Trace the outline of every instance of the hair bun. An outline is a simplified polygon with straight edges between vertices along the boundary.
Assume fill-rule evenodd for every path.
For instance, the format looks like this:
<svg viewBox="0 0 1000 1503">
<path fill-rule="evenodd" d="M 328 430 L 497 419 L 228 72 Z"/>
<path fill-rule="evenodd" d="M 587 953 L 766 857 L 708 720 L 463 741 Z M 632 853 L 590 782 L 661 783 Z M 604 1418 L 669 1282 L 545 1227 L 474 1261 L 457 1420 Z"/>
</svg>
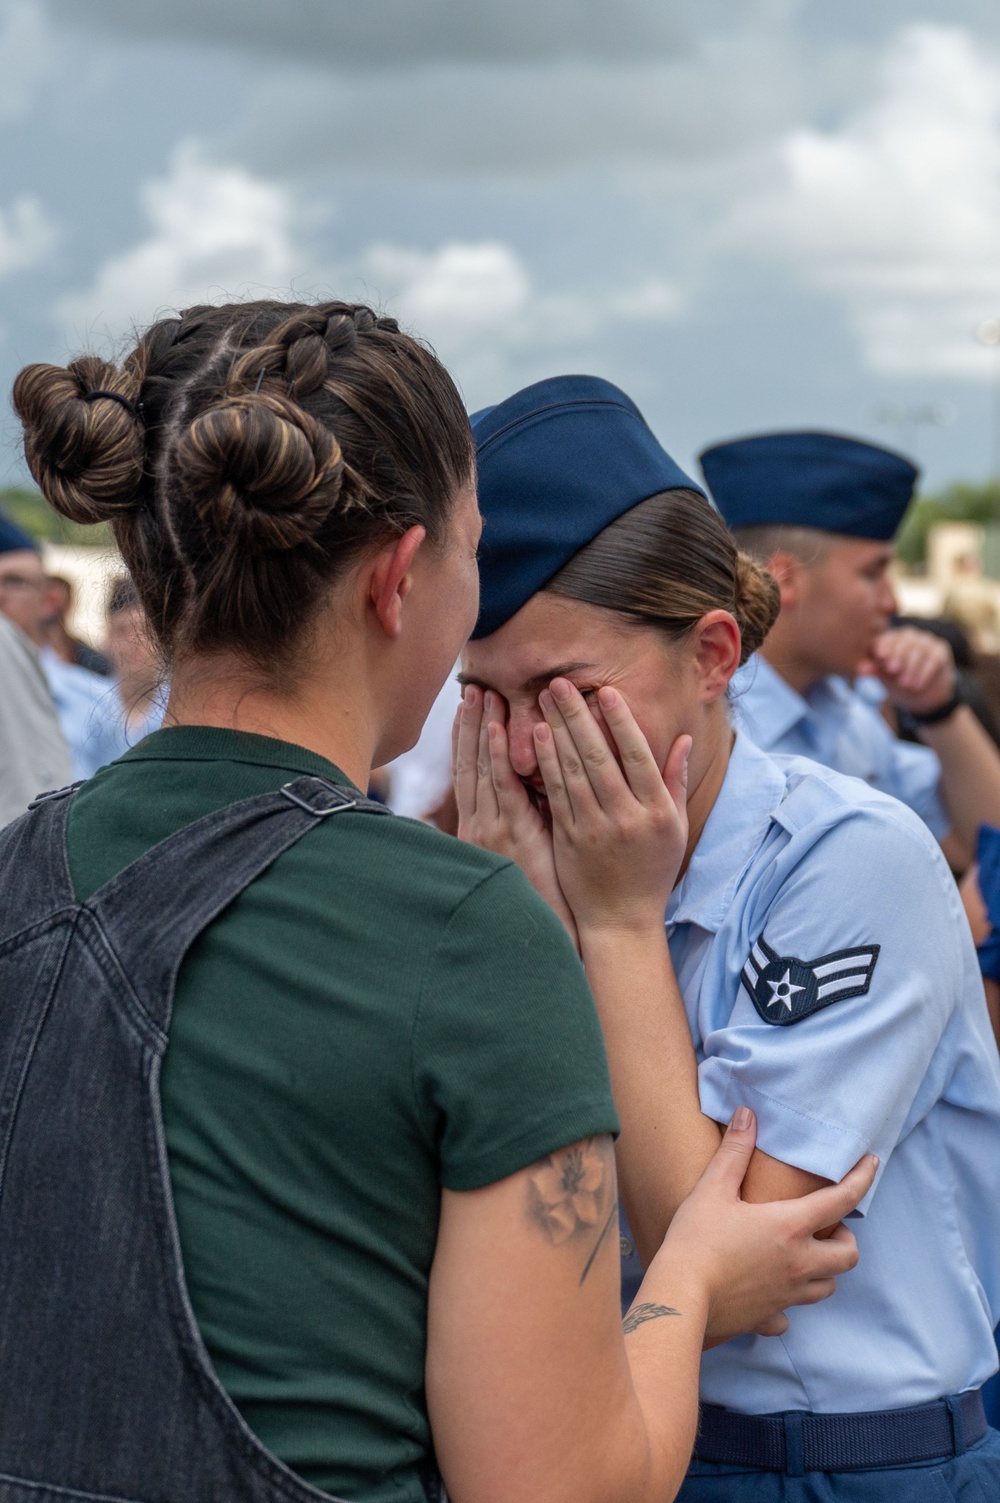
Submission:
<svg viewBox="0 0 1000 1503">
<path fill-rule="evenodd" d="M 293 548 L 314 536 L 340 504 L 344 466 L 339 444 L 329 429 L 284 397 L 263 392 L 232 395 L 200 413 L 178 439 L 175 455 L 176 477 L 190 495 L 204 526 L 220 538 L 250 548 L 280 551 Z"/>
<path fill-rule="evenodd" d="M 778 616 L 780 609 L 780 590 L 773 576 L 747 553 L 738 552 L 736 562 L 736 596 L 733 613 L 741 631 L 742 641 L 741 666 L 759 649 Z"/>
<path fill-rule="evenodd" d="M 110 520 L 135 508 L 143 476 L 144 434 L 136 413 L 130 409 L 137 395 L 136 377 L 95 356 L 85 356 L 64 367 L 38 363 L 23 368 L 13 386 L 13 405 L 24 426 L 24 452 L 32 474 L 49 503 L 71 521 L 87 524 Z M 87 401 L 89 394 L 101 391 L 114 393 L 114 397 Z"/>
</svg>

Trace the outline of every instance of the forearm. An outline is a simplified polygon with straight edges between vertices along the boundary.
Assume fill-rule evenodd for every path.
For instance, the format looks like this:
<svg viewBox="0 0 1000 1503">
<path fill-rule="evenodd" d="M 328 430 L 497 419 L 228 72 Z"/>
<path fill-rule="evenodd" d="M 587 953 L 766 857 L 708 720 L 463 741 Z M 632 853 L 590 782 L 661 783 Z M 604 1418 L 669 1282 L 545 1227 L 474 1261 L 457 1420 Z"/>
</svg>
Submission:
<svg viewBox="0 0 1000 1503">
<path fill-rule="evenodd" d="M 714 1285 L 731 1283 L 720 1248 L 742 1267 L 747 1261 L 742 1238 L 736 1260 L 719 1226 L 731 1216 L 732 1183 L 711 1197 L 686 1237 L 670 1242 L 654 1258 L 623 1338 L 619 1306 L 616 1171 L 610 1136 L 576 1143 L 493 1185 L 469 1192 L 444 1191 L 428 1304 L 426 1391 L 437 1456 L 451 1497 L 464 1503 L 670 1503 L 683 1479 L 696 1429 L 698 1372 Z M 593 1204 L 551 1200 L 566 1174 L 576 1183 L 583 1169 Z"/>
<path fill-rule="evenodd" d="M 652 1265 L 625 1320 L 625 1344 L 635 1395 L 645 1430 L 647 1466 L 638 1477 L 633 1466 L 633 1488 L 621 1495 L 629 1503 L 664 1503 L 674 1498 L 682 1483 L 689 1464 L 697 1428 L 699 1374 L 706 1329 L 708 1301 L 703 1287 L 665 1251 Z"/>
<path fill-rule="evenodd" d="M 681 1487 L 689 1465 L 697 1429 L 700 1364 L 705 1344 L 709 1302 L 704 1281 L 667 1249 L 653 1263 L 624 1322 L 627 1370 L 614 1398 L 609 1392 L 597 1424 L 591 1431 L 592 1443 L 584 1449 L 577 1439 L 552 1456 L 552 1478 L 541 1495 L 558 1503 L 670 1503 Z"/>
<path fill-rule="evenodd" d="M 671 961 L 663 928 L 642 937 L 613 931 L 580 931 L 581 952 L 602 1025 L 622 1131 L 616 1147 L 620 1193 L 642 1260 L 647 1267 L 660 1245 L 676 1209 L 697 1182 L 720 1142 L 721 1129 L 701 1112 L 696 1061 L 686 1014 Z"/>
<path fill-rule="evenodd" d="M 920 739 L 935 752 L 941 764 L 941 786 L 943 798 L 957 834 L 971 851 L 975 850 L 979 826 L 984 822 L 1000 827 L 1000 752 L 969 707 L 962 704 L 945 722 L 920 727 Z"/>
</svg>

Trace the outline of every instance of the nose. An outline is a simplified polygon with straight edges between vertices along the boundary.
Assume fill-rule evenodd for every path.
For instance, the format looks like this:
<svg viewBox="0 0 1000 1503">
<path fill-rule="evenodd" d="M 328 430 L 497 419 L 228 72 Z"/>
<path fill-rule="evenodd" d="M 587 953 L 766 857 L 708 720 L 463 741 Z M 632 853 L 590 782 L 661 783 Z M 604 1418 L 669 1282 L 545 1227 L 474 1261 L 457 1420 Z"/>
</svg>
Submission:
<svg viewBox="0 0 1000 1503">
<path fill-rule="evenodd" d="M 898 602 L 895 591 L 890 580 L 887 576 L 883 578 L 880 594 L 879 607 L 888 618 L 898 614 Z"/>
<path fill-rule="evenodd" d="M 513 768 L 519 777 L 526 778 L 534 776 L 539 771 L 533 740 L 532 727 L 542 719 L 539 706 L 529 706 L 511 707 L 507 726 L 510 761 Z"/>
</svg>

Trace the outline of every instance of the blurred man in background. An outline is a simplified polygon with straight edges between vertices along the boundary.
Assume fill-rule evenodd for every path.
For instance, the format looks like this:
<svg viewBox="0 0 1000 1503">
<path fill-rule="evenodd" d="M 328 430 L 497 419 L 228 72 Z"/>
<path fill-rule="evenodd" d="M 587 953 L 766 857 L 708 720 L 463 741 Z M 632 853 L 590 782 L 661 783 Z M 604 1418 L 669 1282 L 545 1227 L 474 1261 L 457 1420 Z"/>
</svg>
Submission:
<svg viewBox="0 0 1000 1503">
<path fill-rule="evenodd" d="M 36 649 L 54 701 L 59 724 L 71 753 L 73 779 L 86 778 L 121 752 L 121 714 L 113 688 L 107 680 L 78 665 L 65 662 L 51 647 L 47 636 L 51 613 L 46 575 L 39 546 L 31 536 L 5 518 L 0 525 L 0 611 Z"/>
<path fill-rule="evenodd" d="M 73 776 L 69 749 L 60 728 L 56 710 L 37 646 L 7 617 L 9 604 L 14 617 L 25 596 L 35 593 L 33 570 L 18 572 L 18 557 L 26 551 L 34 557 L 31 539 L 0 514 L 0 826 L 19 816 L 38 793 L 67 784 Z"/>
<path fill-rule="evenodd" d="M 716 503 L 742 549 L 770 568 L 781 589 L 781 612 L 758 657 L 748 664 L 735 693 L 742 726 L 764 750 L 808 756 L 846 774 L 858 776 L 914 808 L 939 840 L 953 868 L 961 872 L 971 863 L 981 823 L 1000 824 L 1000 753 L 961 696 L 954 657 L 948 640 L 912 626 L 893 628 L 897 604 L 890 577 L 894 537 L 911 498 L 918 472 L 906 458 L 870 444 L 834 434 L 803 432 L 762 435 L 715 446 L 701 454 L 702 469 Z M 894 734 L 880 708 L 886 699 L 901 722 L 914 729 L 922 745 L 903 742 Z"/>
<path fill-rule="evenodd" d="M 52 696 L 36 649 L 13 624 L 0 615 L 0 827 L 22 814 L 36 794 L 66 785 L 72 778 L 71 755 L 58 721 Z"/>
<path fill-rule="evenodd" d="M 111 666 L 107 657 L 96 649 L 72 634 L 68 627 L 68 620 L 74 605 L 73 588 L 70 581 L 60 576 L 49 575 L 46 579 L 44 610 L 44 621 L 48 646 L 64 662 L 84 668 L 103 677 L 111 676 Z"/>
</svg>

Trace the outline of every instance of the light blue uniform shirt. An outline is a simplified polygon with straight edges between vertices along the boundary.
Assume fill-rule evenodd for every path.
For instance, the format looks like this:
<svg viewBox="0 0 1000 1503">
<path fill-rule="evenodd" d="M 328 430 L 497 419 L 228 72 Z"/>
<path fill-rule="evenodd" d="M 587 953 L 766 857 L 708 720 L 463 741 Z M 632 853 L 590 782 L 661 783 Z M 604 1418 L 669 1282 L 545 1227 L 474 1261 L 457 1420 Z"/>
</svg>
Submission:
<svg viewBox="0 0 1000 1503">
<path fill-rule="evenodd" d="M 803 695 L 792 689 L 762 656 L 754 656 L 733 682 L 733 722 L 765 751 L 810 757 L 841 773 L 860 778 L 881 791 L 896 797 L 916 812 L 940 842 L 947 834 L 952 824 L 940 797 L 940 763 L 931 749 L 898 740 L 879 713 L 876 696 L 859 691 L 837 676 L 821 679 Z"/>
<path fill-rule="evenodd" d="M 975 949 L 951 874 L 935 841 L 909 809 L 878 792 L 802 758 L 767 756 L 740 733 L 720 794 L 666 913 L 670 948 L 696 1046 L 702 1110 L 721 1124 L 743 1103 L 757 1112 L 759 1148 L 783 1162 L 836 1181 L 867 1151 L 881 1158 L 877 1182 L 852 1222 L 862 1258 L 828 1302 L 789 1311 L 790 1330 L 780 1338 L 741 1337 L 704 1354 L 702 1399 L 743 1412 L 875 1410 L 915 1405 L 982 1384 L 998 1366 L 993 1329 L 1000 1317 L 1000 1065 L 987 1014 Z"/>
<path fill-rule="evenodd" d="M 50 648 L 43 648 L 41 654 L 43 666 L 50 687 L 61 729 L 70 749 L 74 780 L 89 778 L 100 767 L 120 756 L 127 749 L 124 740 L 124 717 L 113 682 L 80 666 L 66 663 Z"/>
</svg>

